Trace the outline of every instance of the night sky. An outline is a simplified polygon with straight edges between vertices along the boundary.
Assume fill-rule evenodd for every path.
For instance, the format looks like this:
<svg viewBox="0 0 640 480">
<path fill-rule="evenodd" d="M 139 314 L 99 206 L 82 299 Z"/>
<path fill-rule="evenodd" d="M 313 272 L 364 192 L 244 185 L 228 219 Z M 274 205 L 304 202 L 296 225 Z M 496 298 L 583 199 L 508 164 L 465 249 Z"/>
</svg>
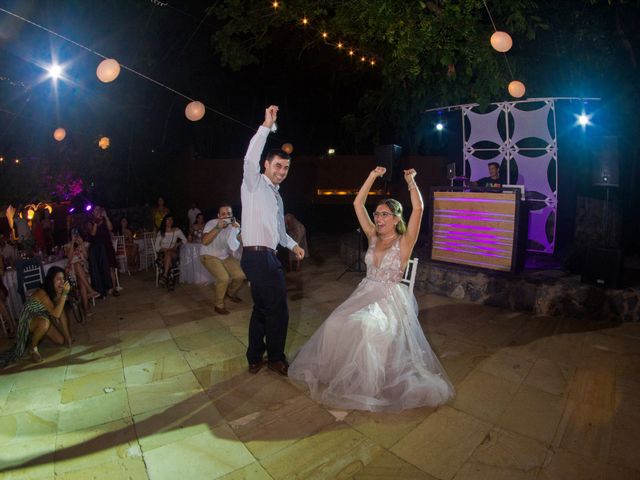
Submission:
<svg viewBox="0 0 640 480">
<path fill-rule="evenodd" d="M 123 184 L 120 202 L 144 203 L 168 182 L 169 166 L 187 152 L 202 158 L 240 158 L 253 131 L 261 122 L 265 106 L 276 103 L 282 108 L 275 143 L 293 142 L 296 155 L 322 155 L 329 146 L 344 154 L 371 154 L 375 143 L 398 143 L 392 124 L 376 133 L 376 137 L 357 141 L 345 129 L 341 118 L 357 111 L 364 91 L 383 85 L 379 69 L 360 67 L 326 44 L 309 42 L 309 34 L 294 25 L 283 25 L 270 33 L 270 47 L 258 52 L 259 61 L 236 72 L 222 65 L 212 46 L 212 35 L 221 25 L 214 16 L 206 16 L 206 9 L 217 2 L 190 0 L 163 5 L 153 0 L 115 0 L 104 2 L 73 0 L 0 0 L 0 7 L 21 15 L 139 72 L 234 119 L 208 111 L 202 121 L 193 124 L 183 117 L 187 99 L 124 69 L 115 83 L 103 84 L 95 76 L 100 57 L 0 11 L 0 154 L 6 159 L 0 167 L 0 181 L 3 187 L 2 203 L 17 195 L 9 181 L 29 182 L 33 175 L 46 170 L 55 176 L 66 165 L 98 183 Z M 625 2 L 626 17 L 613 16 L 605 22 L 600 11 L 610 9 L 609 2 L 573 2 L 585 12 L 594 11 L 581 25 L 572 25 L 568 19 L 555 18 L 549 29 L 539 31 L 535 41 L 523 38 L 511 56 L 512 68 L 525 76 L 531 96 L 596 96 L 604 99 L 597 107 L 598 130 L 591 134 L 620 134 L 628 204 L 635 204 L 638 150 L 633 139 L 637 134 L 638 80 L 638 32 L 628 28 L 638 17 L 638 2 Z M 450 142 L 438 137 L 417 153 L 454 155 L 460 139 Z M 55 59 L 65 67 L 64 78 L 53 82 L 43 69 Z M 62 125 L 68 133 L 64 143 L 52 139 L 53 129 Z M 540 15 L 554 17 L 548 10 L 558 7 L 554 2 L 540 1 Z M 99 137 L 109 136 L 112 148 L 104 152 L 96 148 Z M 563 51 L 580 42 L 599 47 L 573 51 Z M 15 157 L 21 160 L 20 171 L 10 164 Z M 425 109 L 444 105 L 435 98 Z M 433 117 L 425 114 L 424 126 L 434 122 Z M 621 40 L 619 25 L 630 35 Z M 608 48 L 616 55 L 604 55 Z M 573 9 L 564 5 L 565 14 Z"/>
</svg>

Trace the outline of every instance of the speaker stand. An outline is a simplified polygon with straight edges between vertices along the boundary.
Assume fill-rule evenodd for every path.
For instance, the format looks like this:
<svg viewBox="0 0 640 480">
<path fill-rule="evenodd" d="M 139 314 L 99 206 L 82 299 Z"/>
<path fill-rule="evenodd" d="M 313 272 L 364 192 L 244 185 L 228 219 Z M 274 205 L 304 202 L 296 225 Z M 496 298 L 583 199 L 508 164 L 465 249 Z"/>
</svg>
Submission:
<svg viewBox="0 0 640 480">
<path fill-rule="evenodd" d="M 356 260 L 349 265 L 337 278 L 336 280 L 340 280 L 345 273 L 362 273 L 367 270 L 362 268 L 363 261 L 362 260 L 362 232 L 360 228 L 357 228 L 356 231 L 358 235 L 357 240 L 357 256 Z"/>
</svg>

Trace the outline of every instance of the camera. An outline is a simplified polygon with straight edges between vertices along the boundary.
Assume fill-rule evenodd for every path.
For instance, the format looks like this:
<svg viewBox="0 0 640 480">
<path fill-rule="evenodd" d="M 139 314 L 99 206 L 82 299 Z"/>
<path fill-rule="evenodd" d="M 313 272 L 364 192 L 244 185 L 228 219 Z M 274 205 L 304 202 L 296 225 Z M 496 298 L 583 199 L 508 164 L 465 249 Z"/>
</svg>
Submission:
<svg viewBox="0 0 640 480">
<path fill-rule="evenodd" d="M 223 220 L 223 224 L 226 225 L 224 226 L 234 224 L 236 221 L 235 217 L 231 217 Z"/>
</svg>

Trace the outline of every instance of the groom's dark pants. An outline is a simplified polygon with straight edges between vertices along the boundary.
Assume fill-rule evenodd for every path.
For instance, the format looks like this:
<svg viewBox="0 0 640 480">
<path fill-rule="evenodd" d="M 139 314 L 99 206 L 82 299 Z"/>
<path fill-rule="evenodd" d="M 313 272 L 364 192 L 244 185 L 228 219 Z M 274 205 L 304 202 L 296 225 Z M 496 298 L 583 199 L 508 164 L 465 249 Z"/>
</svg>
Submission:
<svg viewBox="0 0 640 480">
<path fill-rule="evenodd" d="M 261 361 L 266 350 L 270 362 L 278 361 L 286 359 L 284 352 L 289 316 L 284 271 L 275 251 L 261 246 L 262 250 L 255 250 L 256 247 L 244 247 L 242 256 L 241 266 L 251 286 L 251 292 L 254 304 L 249 327 L 249 345 L 247 351 L 247 359 L 250 364 L 256 364 Z"/>
</svg>

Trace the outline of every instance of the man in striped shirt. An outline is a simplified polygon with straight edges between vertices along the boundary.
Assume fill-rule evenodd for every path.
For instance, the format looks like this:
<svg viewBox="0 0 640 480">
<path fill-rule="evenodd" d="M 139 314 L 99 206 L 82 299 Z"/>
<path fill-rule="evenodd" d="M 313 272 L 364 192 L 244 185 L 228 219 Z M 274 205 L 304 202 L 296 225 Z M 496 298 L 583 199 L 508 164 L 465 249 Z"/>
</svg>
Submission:
<svg viewBox="0 0 640 480">
<path fill-rule="evenodd" d="M 251 140 L 244 161 L 243 181 L 241 187 L 244 227 L 242 232 L 243 250 L 241 265 L 251 285 L 251 292 L 254 303 L 249 329 L 249 345 L 247 351 L 247 358 L 249 365 L 249 372 L 256 373 L 266 364 L 262 356 L 267 352 L 269 368 L 282 375 L 287 376 L 288 365 L 284 350 L 289 317 L 284 274 L 283 268 L 276 255 L 276 248 L 278 244 L 291 250 L 301 261 L 304 257 L 305 252 L 286 232 L 284 221 L 284 209 L 282 200 L 278 191 L 280 183 L 288 176 L 290 164 L 290 155 L 280 150 L 272 150 L 268 152 L 264 163 L 265 171 L 260 174 L 260 158 L 268 136 L 277 118 L 278 107 L 272 105 L 265 110 L 265 120 Z"/>
</svg>

